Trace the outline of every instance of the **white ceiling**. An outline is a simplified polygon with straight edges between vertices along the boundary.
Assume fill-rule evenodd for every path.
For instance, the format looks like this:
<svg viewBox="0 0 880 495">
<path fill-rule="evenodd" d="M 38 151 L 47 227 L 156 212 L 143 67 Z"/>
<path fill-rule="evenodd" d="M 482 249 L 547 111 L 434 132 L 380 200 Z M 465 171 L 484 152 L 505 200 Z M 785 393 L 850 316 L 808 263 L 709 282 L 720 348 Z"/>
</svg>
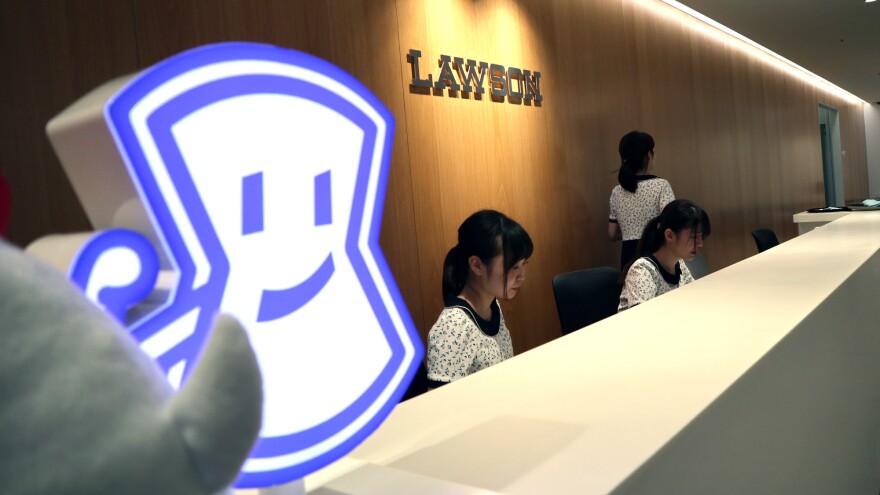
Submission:
<svg viewBox="0 0 880 495">
<path fill-rule="evenodd" d="M 870 3 L 860 0 L 678 0 L 683 4 L 720 23 L 873 104 L 880 102 L 880 0 Z"/>
</svg>

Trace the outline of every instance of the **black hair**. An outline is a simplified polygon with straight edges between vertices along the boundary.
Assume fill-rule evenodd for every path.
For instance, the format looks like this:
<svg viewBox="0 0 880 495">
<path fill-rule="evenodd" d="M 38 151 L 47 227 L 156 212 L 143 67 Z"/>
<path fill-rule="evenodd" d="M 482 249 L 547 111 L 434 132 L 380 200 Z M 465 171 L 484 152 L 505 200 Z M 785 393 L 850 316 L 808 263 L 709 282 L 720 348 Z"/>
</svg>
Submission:
<svg viewBox="0 0 880 495">
<path fill-rule="evenodd" d="M 659 216 L 652 218 L 647 224 L 638 243 L 637 256 L 626 267 L 622 272 L 620 280 L 622 284 L 630 267 L 638 258 L 652 254 L 659 250 L 665 244 L 665 230 L 669 229 L 678 234 L 688 229 L 694 234 L 700 229 L 703 237 L 709 236 L 711 232 L 711 226 L 709 218 L 706 212 L 692 201 L 684 199 L 677 199 L 667 204 Z"/>
<path fill-rule="evenodd" d="M 637 188 L 636 174 L 647 166 L 648 158 L 648 154 L 654 150 L 654 140 L 649 134 L 638 131 L 631 131 L 622 137 L 619 144 L 619 152 L 621 159 L 621 165 L 618 171 L 618 180 L 621 186 L 626 190 L 635 193 Z"/>
<path fill-rule="evenodd" d="M 472 256 L 477 256 L 487 265 L 494 256 L 504 253 L 504 270 L 505 282 L 509 270 L 520 260 L 529 258 L 533 251 L 533 243 L 527 232 L 515 221 L 495 210 L 480 210 L 468 217 L 458 229 L 458 244 L 449 251 L 444 261 L 442 291 L 444 302 L 458 296 L 465 287 L 469 270 L 468 260 Z"/>
</svg>

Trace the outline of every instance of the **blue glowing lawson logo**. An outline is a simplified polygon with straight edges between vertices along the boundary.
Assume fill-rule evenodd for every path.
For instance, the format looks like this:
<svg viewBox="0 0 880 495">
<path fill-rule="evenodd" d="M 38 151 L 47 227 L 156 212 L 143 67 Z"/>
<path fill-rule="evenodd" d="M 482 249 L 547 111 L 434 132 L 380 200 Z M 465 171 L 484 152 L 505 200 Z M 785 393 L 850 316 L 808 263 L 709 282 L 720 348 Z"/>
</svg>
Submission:
<svg viewBox="0 0 880 495">
<path fill-rule="evenodd" d="M 165 303 L 130 325 L 130 332 L 177 384 L 186 379 L 218 311 L 235 315 L 247 329 L 263 372 L 265 399 L 263 429 L 237 483 L 238 487 L 272 486 L 297 479 L 343 456 L 379 426 L 404 392 L 424 351 L 378 243 L 394 126 L 392 114 L 357 80 L 328 62 L 289 49 L 250 43 L 223 43 L 187 51 L 144 71 L 108 102 L 104 115 L 177 278 Z M 156 279 L 159 268 L 151 243 L 129 231 L 113 230 L 94 238 L 83 250 L 71 269 L 71 277 L 120 320 L 126 308 L 138 302 Z M 139 273 L 101 275 L 101 257 L 134 258 Z"/>
</svg>

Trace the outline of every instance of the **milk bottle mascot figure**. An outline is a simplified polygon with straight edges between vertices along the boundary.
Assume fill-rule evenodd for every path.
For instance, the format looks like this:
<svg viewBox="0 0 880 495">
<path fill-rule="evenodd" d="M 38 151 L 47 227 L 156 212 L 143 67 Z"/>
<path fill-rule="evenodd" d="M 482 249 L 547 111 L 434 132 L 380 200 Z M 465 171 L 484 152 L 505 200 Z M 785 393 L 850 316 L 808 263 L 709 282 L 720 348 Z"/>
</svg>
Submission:
<svg viewBox="0 0 880 495">
<path fill-rule="evenodd" d="M 105 245 L 134 254 L 143 267 L 156 266 L 150 258 L 167 258 L 177 278 L 165 304 L 130 325 L 130 332 L 166 371 L 171 384 L 186 383 L 216 312 L 230 314 L 241 322 L 253 344 L 263 376 L 265 397 L 262 431 L 236 486 L 257 488 L 295 480 L 349 452 L 378 426 L 405 391 L 424 351 L 378 244 L 394 125 L 390 112 L 358 81 L 326 61 L 288 49 L 252 43 L 224 43 L 190 50 L 145 70 L 109 99 L 103 114 L 160 243 L 152 254 L 129 243 L 105 241 Z M 87 246 L 72 270 L 78 283 L 104 307 L 123 307 L 138 302 L 133 290 L 130 301 L 103 301 L 101 294 L 113 294 L 101 277 L 113 269 L 101 266 L 111 248 Z"/>
</svg>

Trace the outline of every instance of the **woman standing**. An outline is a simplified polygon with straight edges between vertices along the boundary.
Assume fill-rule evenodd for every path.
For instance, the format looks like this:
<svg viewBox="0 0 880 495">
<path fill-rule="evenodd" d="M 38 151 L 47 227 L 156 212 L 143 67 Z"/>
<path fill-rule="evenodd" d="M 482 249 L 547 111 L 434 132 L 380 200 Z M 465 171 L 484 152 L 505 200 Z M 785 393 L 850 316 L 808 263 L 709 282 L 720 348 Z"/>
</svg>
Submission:
<svg viewBox="0 0 880 495">
<path fill-rule="evenodd" d="M 512 299 L 520 289 L 525 278 L 525 265 L 533 250 L 533 245 L 528 233 L 516 222 L 495 210 L 481 210 L 472 215 L 458 228 L 458 244 L 449 251 L 444 262 L 443 295 L 446 306 L 428 335 L 427 366 L 429 386 L 435 388 L 473 373 L 512 357 L 513 353 L 512 342 L 497 299 Z"/>
<path fill-rule="evenodd" d="M 670 184 L 664 179 L 650 174 L 654 160 L 654 140 L 648 133 L 633 131 L 623 136 L 619 144 L 619 152 L 621 159 L 621 165 L 618 174 L 619 185 L 613 189 L 610 198 L 610 209 L 608 235 L 611 240 L 622 240 L 621 253 L 621 268 L 627 266 L 635 257 L 640 236 L 649 220 L 659 215 L 663 208 L 675 198 Z"/>
<path fill-rule="evenodd" d="M 619 304 L 618 311 L 622 311 L 694 281 L 692 275 L 683 260 L 692 260 L 703 245 L 703 239 L 711 233 L 711 227 L 708 215 L 699 206 L 688 200 L 674 200 L 665 207 L 659 216 L 649 221 L 643 232 L 638 249 L 640 256 L 625 269 L 622 275 L 624 281 Z"/>
</svg>

